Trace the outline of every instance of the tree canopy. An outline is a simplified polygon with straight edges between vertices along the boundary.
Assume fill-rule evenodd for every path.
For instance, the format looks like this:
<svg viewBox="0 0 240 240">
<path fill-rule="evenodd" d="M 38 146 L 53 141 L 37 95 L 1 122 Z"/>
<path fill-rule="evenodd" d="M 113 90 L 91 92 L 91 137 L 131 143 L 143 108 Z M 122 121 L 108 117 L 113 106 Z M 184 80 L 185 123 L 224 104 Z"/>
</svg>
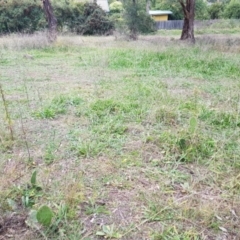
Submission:
<svg viewBox="0 0 240 240">
<path fill-rule="evenodd" d="M 153 3 L 153 8 L 156 10 L 169 10 L 173 12 L 173 15 L 169 17 L 174 20 L 179 20 L 183 19 L 183 12 L 178 0 L 156 0 L 155 5 Z M 206 2 L 203 0 L 196 0 L 195 5 L 195 19 L 203 20 L 204 19 L 209 19 L 208 7 L 207 6 Z"/>
<path fill-rule="evenodd" d="M 223 13 L 225 18 L 234 19 L 240 19 L 240 2 L 235 0 L 232 0 L 226 7 L 224 11 L 224 13 Z"/>
</svg>

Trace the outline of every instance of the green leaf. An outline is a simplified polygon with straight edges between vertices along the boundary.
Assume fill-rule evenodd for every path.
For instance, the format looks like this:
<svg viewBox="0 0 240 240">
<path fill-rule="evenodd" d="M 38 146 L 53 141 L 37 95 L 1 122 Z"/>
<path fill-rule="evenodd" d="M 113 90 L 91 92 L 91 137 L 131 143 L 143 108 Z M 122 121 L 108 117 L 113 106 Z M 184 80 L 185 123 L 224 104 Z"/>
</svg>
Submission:
<svg viewBox="0 0 240 240">
<path fill-rule="evenodd" d="M 98 236 L 105 236 L 106 233 L 102 232 L 103 231 L 99 231 L 95 234 Z"/>
<path fill-rule="evenodd" d="M 120 233 L 114 233 L 113 236 L 113 238 L 119 239 L 123 237 L 122 236 Z"/>
<path fill-rule="evenodd" d="M 44 226 L 49 227 L 51 224 L 52 219 L 53 215 L 53 213 L 51 209 L 47 206 L 43 206 L 37 211 L 37 215 L 36 215 L 38 222 Z"/>
<path fill-rule="evenodd" d="M 31 180 L 31 184 L 34 186 L 36 185 L 36 179 L 37 171 L 35 170 L 32 174 Z"/>
<path fill-rule="evenodd" d="M 112 228 L 112 227 L 107 225 L 103 225 L 102 228 L 103 231 L 108 234 L 110 233 L 111 234 L 113 229 Z"/>
<path fill-rule="evenodd" d="M 26 195 L 23 195 L 22 198 L 22 202 L 24 206 L 25 207 L 29 207 L 30 205 L 29 206 L 30 200 L 29 202 L 29 197 L 26 193 Z"/>
</svg>

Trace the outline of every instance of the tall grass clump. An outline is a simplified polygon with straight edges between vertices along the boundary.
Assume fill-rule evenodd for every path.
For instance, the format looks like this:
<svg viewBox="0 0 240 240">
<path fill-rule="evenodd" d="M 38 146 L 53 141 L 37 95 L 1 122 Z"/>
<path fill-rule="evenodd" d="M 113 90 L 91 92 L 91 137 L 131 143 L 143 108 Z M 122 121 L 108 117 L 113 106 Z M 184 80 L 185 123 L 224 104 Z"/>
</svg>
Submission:
<svg viewBox="0 0 240 240">
<path fill-rule="evenodd" d="M 13 34 L 5 35 L 4 37 L 0 38 L 0 49 L 9 49 L 13 50 L 30 49 L 35 49 L 44 48 L 48 46 L 49 46 L 49 41 L 48 41 L 46 32 L 38 32 L 40 33 L 30 34 Z"/>
</svg>

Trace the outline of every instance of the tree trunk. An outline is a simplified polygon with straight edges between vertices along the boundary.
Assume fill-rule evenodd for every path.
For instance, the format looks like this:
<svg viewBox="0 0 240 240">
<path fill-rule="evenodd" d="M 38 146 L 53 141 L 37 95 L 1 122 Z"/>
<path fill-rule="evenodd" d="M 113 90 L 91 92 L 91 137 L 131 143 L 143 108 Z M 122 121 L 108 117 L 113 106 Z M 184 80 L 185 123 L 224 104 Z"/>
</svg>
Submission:
<svg viewBox="0 0 240 240">
<path fill-rule="evenodd" d="M 146 14 L 149 15 L 149 11 L 151 6 L 151 4 L 150 0 L 146 0 Z"/>
<path fill-rule="evenodd" d="M 131 27 L 130 28 L 130 39 L 135 40 L 133 41 L 137 40 L 138 36 L 137 38 L 137 27 L 135 22 L 133 22 Z M 134 13 L 134 21 L 137 21 L 137 11 L 136 0 L 132 0 L 132 5 Z"/>
<path fill-rule="evenodd" d="M 184 3 L 184 0 L 179 0 L 180 4 L 181 4 L 184 15 L 184 22 L 181 37 L 180 39 L 183 40 L 188 40 L 193 43 L 195 43 L 194 30 L 194 25 L 195 7 L 195 0 L 186 0 L 186 3 Z"/>
<path fill-rule="evenodd" d="M 54 15 L 52 6 L 50 2 L 50 0 L 42 0 L 43 2 L 43 8 L 47 19 L 48 25 L 48 38 L 50 42 L 54 42 L 56 40 L 57 36 L 57 20 L 55 16 Z"/>
</svg>

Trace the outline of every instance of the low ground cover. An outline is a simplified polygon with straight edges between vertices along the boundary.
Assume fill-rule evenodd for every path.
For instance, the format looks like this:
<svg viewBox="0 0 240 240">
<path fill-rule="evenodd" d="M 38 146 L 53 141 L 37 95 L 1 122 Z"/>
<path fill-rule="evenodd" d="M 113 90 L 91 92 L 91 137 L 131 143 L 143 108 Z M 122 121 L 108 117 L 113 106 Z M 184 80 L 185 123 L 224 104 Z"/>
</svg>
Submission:
<svg viewBox="0 0 240 240">
<path fill-rule="evenodd" d="M 240 220 L 240 156 L 240 100 L 239 91 L 240 41 L 237 34 L 233 37 L 221 36 L 198 36 L 196 45 L 190 47 L 179 41 L 176 35 L 156 36 L 143 36 L 136 42 L 129 42 L 111 37 L 60 37 L 54 45 L 50 46 L 44 40 L 40 42 L 36 39 L 20 39 L 16 42 L 6 38 L 0 39 L 0 82 L 1 86 L 0 117 L 0 211 L 0 236 L 13 236 L 18 239 L 115 239 L 238 239 Z M 49 206 L 54 215 L 49 228 L 33 221 L 32 212 L 43 205 Z M 36 171 L 36 178 L 31 175 Z"/>
</svg>

